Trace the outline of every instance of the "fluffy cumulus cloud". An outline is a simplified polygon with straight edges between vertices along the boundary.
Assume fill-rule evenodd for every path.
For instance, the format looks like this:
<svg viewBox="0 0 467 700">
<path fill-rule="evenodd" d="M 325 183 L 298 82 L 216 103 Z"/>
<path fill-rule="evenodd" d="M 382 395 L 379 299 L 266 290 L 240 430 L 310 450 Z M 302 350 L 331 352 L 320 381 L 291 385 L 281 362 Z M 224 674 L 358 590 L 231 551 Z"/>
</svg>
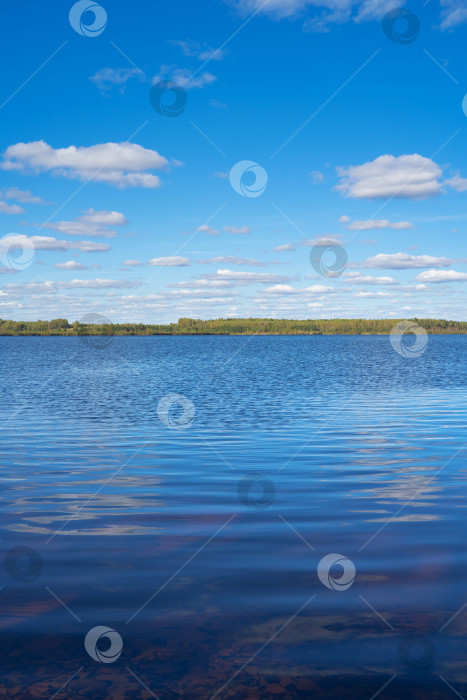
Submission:
<svg viewBox="0 0 467 700">
<path fill-rule="evenodd" d="M 123 214 L 117 211 L 96 211 L 91 208 L 80 217 L 76 217 L 71 221 L 60 221 L 47 224 L 47 228 L 54 230 L 67 235 L 71 235 L 97 237 L 112 238 L 116 236 L 116 232 L 111 226 L 117 227 L 126 225 L 128 222 Z"/>
<path fill-rule="evenodd" d="M 425 199 L 441 194 L 441 183 L 442 169 L 432 160 L 417 154 L 397 156 L 383 155 L 370 162 L 359 165 L 338 168 L 337 172 L 341 180 L 335 189 L 347 197 L 357 199 L 373 199 L 390 197 L 412 199 Z"/>
<path fill-rule="evenodd" d="M 11 171 L 49 172 L 56 176 L 61 176 L 86 181 L 103 182 L 119 188 L 135 187 L 150 188 L 158 188 L 162 185 L 160 177 L 148 171 L 161 170 L 168 166 L 168 160 L 156 151 L 129 142 L 117 143 L 105 143 L 87 147 L 70 146 L 56 149 L 43 141 L 20 143 L 9 146 L 4 153 L 1 169 Z"/>
<path fill-rule="evenodd" d="M 466 281 L 467 279 L 467 273 L 451 270 L 442 270 L 430 269 L 418 274 L 415 280 L 419 282 L 430 282 L 439 283 L 443 282 Z"/>
<path fill-rule="evenodd" d="M 440 268 L 446 268 L 459 261 L 454 259 L 442 257 L 436 257 L 427 255 L 415 256 L 405 253 L 400 252 L 395 254 L 379 254 L 366 260 L 362 263 L 362 267 L 369 268 L 404 269 L 433 267 Z"/>
</svg>

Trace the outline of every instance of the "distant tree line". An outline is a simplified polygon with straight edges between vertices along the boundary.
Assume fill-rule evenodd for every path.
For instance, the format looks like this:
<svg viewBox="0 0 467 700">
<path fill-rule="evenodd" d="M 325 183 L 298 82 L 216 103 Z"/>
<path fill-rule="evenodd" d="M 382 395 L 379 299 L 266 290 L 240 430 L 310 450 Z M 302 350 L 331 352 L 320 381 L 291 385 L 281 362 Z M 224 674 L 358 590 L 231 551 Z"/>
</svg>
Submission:
<svg viewBox="0 0 467 700">
<path fill-rule="evenodd" d="M 467 322 L 452 321 L 432 319 L 381 319 L 377 320 L 355 319 L 323 319 L 293 320 L 252 318 L 242 319 L 223 319 L 205 320 L 186 318 L 180 318 L 177 323 L 165 324 L 124 323 L 116 324 L 105 322 L 82 323 L 77 321 L 71 324 L 65 319 L 58 319 L 47 321 L 31 321 L 25 322 L 0 319 L 0 335 L 5 336 L 35 335 L 44 336 L 111 335 L 230 335 L 305 335 L 316 334 L 330 335 L 389 334 L 400 320 L 409 320 L 424 328 L 430 334 L 467 334 Z"/>
</svg>

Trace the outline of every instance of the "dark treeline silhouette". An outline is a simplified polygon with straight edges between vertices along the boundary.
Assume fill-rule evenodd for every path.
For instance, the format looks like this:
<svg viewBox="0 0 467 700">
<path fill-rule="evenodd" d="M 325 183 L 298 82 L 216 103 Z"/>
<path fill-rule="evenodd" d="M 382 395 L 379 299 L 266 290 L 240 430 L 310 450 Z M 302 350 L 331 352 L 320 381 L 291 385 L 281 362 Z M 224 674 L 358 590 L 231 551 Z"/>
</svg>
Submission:
<svg viewBox="0 0 467 700">
<path fill-rule="evenodd" d="M 56 319 L 49 321 L 29 321 L 25 322 L 0 319 L 0 335 L 5 336 L 35 335 L 46 336 L 107 335 L 249 335 L 255 334 L 288 335 L 316 334 L 337 335 L 372 334 L 389 334 L 397 324 L 406 319 L 381 319 L 377 320 L 355 319 L 325 319 L 291 320 L 252 318 L 242 319 L 225 319 L 203 320 L 187 318 L 180 318 L 177 323 L 165 324 L 122 323 L 113 324 L 105 320 L 88 323 L 75 322 L 71 324 L 65 319 Z M 430 334 L 467 334 L 467 322 L 414 318 L 407 320 L 422 327 Z"/>
</svg>

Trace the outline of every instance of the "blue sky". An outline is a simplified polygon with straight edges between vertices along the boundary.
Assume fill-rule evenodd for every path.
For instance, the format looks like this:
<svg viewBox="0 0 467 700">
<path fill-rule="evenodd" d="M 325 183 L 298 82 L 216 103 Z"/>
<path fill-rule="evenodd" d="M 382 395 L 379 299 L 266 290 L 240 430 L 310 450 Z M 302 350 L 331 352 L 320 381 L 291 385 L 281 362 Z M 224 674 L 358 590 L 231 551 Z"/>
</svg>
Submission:
<svg viewBox="0 0 467 700">
<path fill-rule="evenodd" d="M 103 0 L 95 15 L 85 4 L 61 1 L 4 7 L 1 51 L 5 67 L 0 97 L 1 140 L 0 187 L 0 317 L 27 320 L 67 317 L 71 322 L 95 312 L 115 321 L 175 322 L 181 315 L 202 318 L 249 316 L 297 318 L 362 317 L 374 318 L 437 317 L 467 320 L 464 301 L 467 288 L 466 202 L 467 198 L 465 45 L 467 32 L 467 9 L 461 0 L 422 0 L 405 5 L 407 14 L 390 14 L 396 4 L 387 0 L 264 0 L 170 2 Z M 186 104 L 177 117 L 161 114 L 176 93 L 164 91 L 160 112 L 153 109 L 148 96 L 162 81 L 171 81 Z M 335 258 L 342 263 L 336 273 L 328 272 Z"/>
</svg>

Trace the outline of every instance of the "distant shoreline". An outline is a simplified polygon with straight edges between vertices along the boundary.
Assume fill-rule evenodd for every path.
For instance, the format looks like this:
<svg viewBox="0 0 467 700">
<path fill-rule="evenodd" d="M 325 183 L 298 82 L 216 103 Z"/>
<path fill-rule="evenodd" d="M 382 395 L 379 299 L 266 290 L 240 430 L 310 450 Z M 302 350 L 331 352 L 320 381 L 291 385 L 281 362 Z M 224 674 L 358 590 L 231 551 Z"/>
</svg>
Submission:
<svg viewBox="0 0 467 700">
<path fill-rule="evenodd" d="M 444 334 L 453 335 L 467 334 L 467 322 L 436 319 L 308 319 L 303 320 L 250 318 L 246 319 L 223 319 L 205 320 L 182 318 L 176 323 L 166 324 L 123 323 L 115 324 L 96 314 L 87 317 L 80 322 L 69 323 L 66 319 L 54 319 L 50 321 L 23 321 L 0 320 L 0 336 L 32 337 L 37 336 L 72 337 L 89 336 L 203 336 L 259 336 L 282 335 L 286 336 L 335 335 L 383 335 L 409 333 L 426 333 L 432 335 Z"/>
</svg>

